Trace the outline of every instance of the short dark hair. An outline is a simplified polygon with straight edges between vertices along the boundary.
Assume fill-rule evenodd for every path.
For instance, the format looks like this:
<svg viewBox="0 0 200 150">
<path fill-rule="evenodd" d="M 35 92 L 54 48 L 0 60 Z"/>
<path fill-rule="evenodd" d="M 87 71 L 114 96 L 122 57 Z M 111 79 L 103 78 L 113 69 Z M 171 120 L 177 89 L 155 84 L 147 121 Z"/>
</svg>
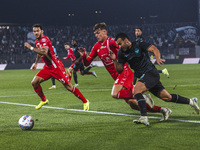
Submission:
<svg viewBox="0 0 200 150">
<path fill-rule="evenodd" d="M 39 28 L 38 27 L 42 30 L 43 30 L 42 27 L 42 25 L 40 24 L 35 24 L 34 23 L 33 28 L 35 27 Z"/>
<path fill-rule="evenodd" d="M 118 33 L 115 38 L 115 42 L 116 41 L 120 38 L 123 40 L 128 39 L 129 41 L 129 38 L 127 34 L 123 33 Z"/>
<path fill-rule="evenodd" d="M 105 29 L 107 32 L 107 26 L 105 22 L 101 22 L 103 23 L 98 23 L 94 25 L 93 30 L 94 31 L 98 30 L 96 29 L 101 29 L 101 30 Z"/>
<path fill-rule="evenodd" d="M 137 29 L 141 30 L 142 33 L 142 29 L 139 27 L 134 28 Z"/>
<path fill-rule="evenodd" d="M 70 43 L 69 42 L 65 42 L 64 45 L 70 45 Z"/>
</svg>

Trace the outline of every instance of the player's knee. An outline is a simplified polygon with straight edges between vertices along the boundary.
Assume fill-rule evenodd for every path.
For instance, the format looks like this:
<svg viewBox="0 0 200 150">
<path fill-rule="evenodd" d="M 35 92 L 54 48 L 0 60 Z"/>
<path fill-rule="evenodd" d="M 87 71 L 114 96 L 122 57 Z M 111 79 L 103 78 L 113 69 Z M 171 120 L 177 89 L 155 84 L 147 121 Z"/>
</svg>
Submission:
<svg viewBox="0 0 200 150">
<path fill-rule="evenodd" d="M 117 98 L 117 93 L 111 93 L 111 95 L 113 98 Z"/>
</svg>

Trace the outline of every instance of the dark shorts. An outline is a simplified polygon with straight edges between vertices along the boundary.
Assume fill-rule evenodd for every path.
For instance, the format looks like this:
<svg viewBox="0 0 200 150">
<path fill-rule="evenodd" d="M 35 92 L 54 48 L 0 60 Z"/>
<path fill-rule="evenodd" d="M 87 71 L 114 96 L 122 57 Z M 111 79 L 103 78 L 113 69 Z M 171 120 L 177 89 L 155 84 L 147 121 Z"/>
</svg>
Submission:
<svg viewBox="0 0 200 150">
<path fill-rule="evenodd" d="M 84 66 L 82 62 L 80 63 L 75 64 L 73 69 L 75 70 L 73 71 L 79 71 L 77 70 L 83 71 L 84 70 Z"/>
<path fill-rule="evenodd" d="M 158 96 L 158 93 L 164 89 L 165 89 L 160 81 L 160 77 L 158 72 L 156 68 L 153 69 L 142 75 L 139 79 L 140 82 L 144 83 L 146 87 L 147 87 L 150 92 L 156 96 Z"/>
</svg>

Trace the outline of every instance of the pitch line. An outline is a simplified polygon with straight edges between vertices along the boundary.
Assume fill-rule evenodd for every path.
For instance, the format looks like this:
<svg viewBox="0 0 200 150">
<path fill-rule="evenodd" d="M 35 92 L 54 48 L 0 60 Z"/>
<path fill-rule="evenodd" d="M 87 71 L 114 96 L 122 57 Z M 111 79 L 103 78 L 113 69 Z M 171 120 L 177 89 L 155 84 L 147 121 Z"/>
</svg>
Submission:
<svg viewBox="0 0 200 150">
<path fill-rule="evenodd" d="M 90 113 L 103 114 L 108 115 L 123 116 L 136 117 L 140 117 L 140 115 L 133 115 L 120 113 L 108 112 L 92 111 L 87 111 L 76 109 L 70 109 L 58 107 L 47 106 L 43 106 L 43 108 L 51 109 L 60 110 L 65 110 L 69 111 L 82 112 Z M 34 107 L 37 105 L 25 104 L 18 103 L 6 102 L 0 101 L 0 103 L 5 104 L 16 105 L 21 106 L 25 106 Z M 181 122 L 195 123 L 199 123 L 200 125 L 200 121 L 188 120 L 184 120 L 169 118 L 168 120 L 176 121 Z M 161 119 L 160 117 L 148 116 L 148 118 L 157 119 Z"/>
</svg>

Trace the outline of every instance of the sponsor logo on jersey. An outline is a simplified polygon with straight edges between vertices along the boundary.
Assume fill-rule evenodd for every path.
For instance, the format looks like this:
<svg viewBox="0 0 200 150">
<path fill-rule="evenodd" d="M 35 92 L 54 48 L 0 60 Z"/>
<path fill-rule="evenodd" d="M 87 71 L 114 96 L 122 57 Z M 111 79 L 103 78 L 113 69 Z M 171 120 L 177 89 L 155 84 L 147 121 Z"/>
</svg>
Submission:
<svg viewBox="0 0 200 150">
<path fill-rule="evenodd" d="M 135 49 L 135 53 L 139 53 L 139 49 Z"/>
<path fill-rule="evenodd" d="M 106 48 L 106 46 L 101 46 L 100 50 L 101 49 Z"/>
<path fill-rule="evenodd" d="M 130 54 L 127 54 L 123 56 L 127 57 L 130 56 L 128 55 Z"/>
<path fill-rule="evenodd" d="M 43 38 L 42 40 L 41 38 L 41 42 L 46 42 L 47 39 Z"/>
</svg>

